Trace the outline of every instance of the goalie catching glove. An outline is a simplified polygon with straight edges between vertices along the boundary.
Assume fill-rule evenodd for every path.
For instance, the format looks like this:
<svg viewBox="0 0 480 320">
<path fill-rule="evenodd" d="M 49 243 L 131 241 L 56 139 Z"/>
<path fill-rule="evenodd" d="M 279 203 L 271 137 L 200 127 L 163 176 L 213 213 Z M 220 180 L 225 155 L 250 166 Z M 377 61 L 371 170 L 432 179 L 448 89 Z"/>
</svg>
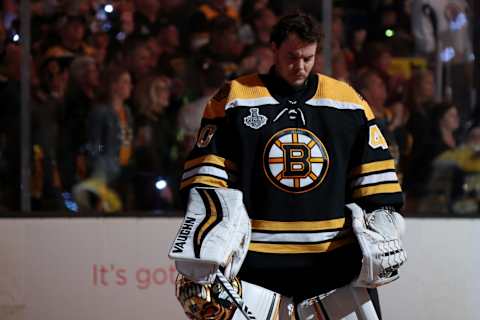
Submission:
<svg viewBox="0 0 480 320">
<path fill-rule="evenodd" d="M 395 211 L 384 208 L 367 213 L 355 203 L 351 203 L 346 206 L 352 211 L 352 227 L 360 246 L 363 256 L 362 267 L 359 276 L 353 283 L 354 286 L 374 288 L 391 282 L 399 278 L 398 271 L 399 267 L 406 262 L 407 257 L 401 241 L 401 237 L 405 228 L 405 223 L 402 216 Z"/>
<path fill-rule="evenodd" d="M 233 189 L 215 188 L 195 188 L 190 191 L 185 217 L 169 252 L 169 257 L 175 261 L 177 271 L 188 279 L 201 284 L 210 284 L 214 282 L 216 270 L 220 269 L 229 280 L 233 279 L 239 271 L 247 253 L 251 235 L 251 227 L 250 220 L 244 206 L 242 192 Z"/>
</svg>

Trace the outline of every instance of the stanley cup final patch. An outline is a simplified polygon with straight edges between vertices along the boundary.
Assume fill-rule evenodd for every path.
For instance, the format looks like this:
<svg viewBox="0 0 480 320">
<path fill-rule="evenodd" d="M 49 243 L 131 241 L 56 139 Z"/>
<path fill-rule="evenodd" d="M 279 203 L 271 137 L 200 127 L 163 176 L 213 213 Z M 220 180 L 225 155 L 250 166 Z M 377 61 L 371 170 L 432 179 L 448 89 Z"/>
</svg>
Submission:
<svg viewBox="0 0 480 320">
<path fill-rule="evenodd" d="M 265 125 L 267 122 L 268 118 L 265 116 L 259 113 L 259 108 L 250 108 L 249 111 L 250 111 L 250 115 L 246 116 L 244 119 L 244 123 L 245 125 L 254 129 L 258 129 Z"/>
</svg>

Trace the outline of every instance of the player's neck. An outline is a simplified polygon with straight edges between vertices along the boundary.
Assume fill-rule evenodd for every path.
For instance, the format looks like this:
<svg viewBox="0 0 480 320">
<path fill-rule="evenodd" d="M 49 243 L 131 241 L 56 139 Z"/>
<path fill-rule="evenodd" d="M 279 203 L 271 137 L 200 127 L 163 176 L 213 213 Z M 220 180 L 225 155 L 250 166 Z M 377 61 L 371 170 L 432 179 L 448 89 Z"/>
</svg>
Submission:
<svg viewBox="0 0 480 320">
<path fill-rule="evenodd" d="M 269 74 L 275 82 L 276 86 L 286 91 L 284 92 L 293 93 L 297 93 L 301 91 L 306 89 L 308 87 L 310 79 L 312 75 L 309 75 L 305 81 L 300 85 L 296 86 L 292 85 L 285 80 L 278 72 L 275 67 L 276 66 L 272 66 L 269 72 Z"/>
</svg>

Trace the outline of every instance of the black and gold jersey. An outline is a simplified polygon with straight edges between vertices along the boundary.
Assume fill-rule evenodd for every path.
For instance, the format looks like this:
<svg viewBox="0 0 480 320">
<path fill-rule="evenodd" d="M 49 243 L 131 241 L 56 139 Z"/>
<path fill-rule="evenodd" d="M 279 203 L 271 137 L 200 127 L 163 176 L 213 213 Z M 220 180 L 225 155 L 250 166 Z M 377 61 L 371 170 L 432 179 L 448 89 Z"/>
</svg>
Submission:
<svg viewBox="0 0 480 320">
<path fill-rule="evenodd" d="M 266 75 L 247 75 L 225 84 L 207 104 L 195 147 L 185 164 L 181 185 L 183 191 L 195 186 L 230 187 L 243 191 L 245 204 L 252 222 L 252 241 L 240 275 L 243 279 L 290 296 L 317 294 L 348 283 L 359 271 L 361 258 L 344 204 L 353 201 L 366 208 L 402 205 L 402 195 L 394 165 L 385 140 L 367 103 L 347 84 L 319 74 L 311 75 L 303 88 L 292 89 L 272 72 Z M 297 291 L 301 282 L 313 284 L 313 292 Z M 289 277 L 295 280 L 287 282 Z"/>
</svg>

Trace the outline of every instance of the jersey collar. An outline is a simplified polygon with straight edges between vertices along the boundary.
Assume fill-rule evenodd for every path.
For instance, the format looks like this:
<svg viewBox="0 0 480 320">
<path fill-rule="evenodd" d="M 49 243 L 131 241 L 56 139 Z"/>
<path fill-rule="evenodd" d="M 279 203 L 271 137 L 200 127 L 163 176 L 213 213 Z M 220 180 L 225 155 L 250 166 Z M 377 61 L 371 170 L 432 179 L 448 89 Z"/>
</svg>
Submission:
<svg viewBox="0 0 480 320">
<path fill-rule="evenodd" d="M 277 74 L 273 65 L 267 74 L 261 75 L 260 78 L 265 84 L 267 88 L 274 98 L 278 100 L 291 99 L 299 100 L 302 102 L 306 101 L 311 98 L 315 94 L 318 82 L 318 77 L 314 74 L 310 74 L 303 85 L 298 87 L 293 87 Z"/>
</svg>

